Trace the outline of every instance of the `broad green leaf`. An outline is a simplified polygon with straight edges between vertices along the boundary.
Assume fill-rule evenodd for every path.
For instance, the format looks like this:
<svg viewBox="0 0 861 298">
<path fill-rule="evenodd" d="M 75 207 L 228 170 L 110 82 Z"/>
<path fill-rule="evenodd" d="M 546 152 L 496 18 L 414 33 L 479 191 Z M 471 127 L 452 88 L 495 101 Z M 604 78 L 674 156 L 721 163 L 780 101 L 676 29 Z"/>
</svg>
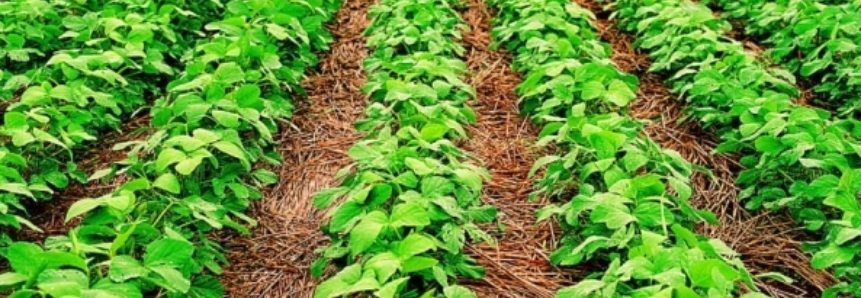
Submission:
<svg viewBox="0 0 861 298">
<path fill-rule="evenodd" d="M 574 286 L 564 288 L 560 290 L 556 293 L 555 298 L 577 298 L 590 297 L 595 291 L 599 290 L 604 287 L 604 282 L 597 280 L 588 279 L 590 280 L 583 280 L 579 282 Z"/>
<path fill-rule="evenodd" d="M 88 212 L 102 205 L 102 201 L 93 199 L 82 199 L 75 202 L 69 209 L 66 216 L 65 221 L 67 222 L 71 219 L 80 215 Z"/>
<path fill-rule="evenodd" d="M 418 159 L 408 157 L 405 160 L 405 164 L 413 171 L 419 176 L 423 176 L 428 175 L 433 173 L 433 169 L 429 168 L 426 163 Z"/>
<path fill-rule="evenodd" d="M 434 241 L 428 237 L 414 232 L 405 237 L 397 246 L 395 253 L 399 256 L 400 259 L 405 260 L 422 253 L 436 248 Z"/>
<path fill-rule="evenodd" d="M 244 152 L 240 147 L 235 144 L 231 142 L 224 141 L 220 141 L 213 144 L 211 144 L 219 150 L 223 152 L 242 161 L 242 162 L 246 163 L 248 162 Z"/>
<path fill-rule="evenodd" d="M 145 268 L 136 260 L 133 257 L 126 255 L 115 256 L 110 262 L 109 274 L 109 278 L 115 282 L 123 282 L 127 280 L 147 276 L 150 271 Z"/>
<path fill-rule="evenodd" d="M 691 281 L 694 285 L 706 288 L 715 287 L 720 287 L 724 286 L 721 282 L 737 280 L 740 277 L 739 272 L 722 260 L 714 259 L 706 259 L 693 263 L 690 268 Z M 720 276 L 724 280 L 716 280 L 715 276 Z"/>
<path fill-rule="evenodd" d="M 360 205 L 352 201 L 348 201 L 343 204 L 333 213 L 332 218 L 330 222 L 330 227 L 332 231 L 337 232 L 343 231 L 347 228 L 350 223 L 355 222 L 364 212 L 364 208 Z"/>
<path fill-rule="evenodd" d="M 415 227 L 416 226 L 425 226 L 430 225 L 431 221 L 428 213 L 422 206 L 421 204 L 414 202 L 408 202 L 394 206 L 390 220 L 390 224 L 393 228 L 397 228 L 407 226 Z"/>
<path fill-rule="evenodd" d="M 28 188 L 25 184 L 17 183 L 0 183 L 0 190 L 12 193 L 26 196 L 31 198 L 35 198 Z"/>
<path fill-rule="evenodd" d="M 366 262 L 364 266 L 366 270 L 373 270 L 376 274 L 379 280 L 384 281 L 391 277 L 394 273 L 400 270 L 400 266 L 401 262 L 396 255 L 391 252 L 387 251 L 373 256 Z"/>
<path fill-rule="evenodd" d="M 88 277 L 83 272 L 75 270 L 64 270 L 51 269 L 43 271 L 39 276 L 38 281 L 38 287 L 53 297 L 76 297 L 82 295 L 82 290 L 88 287 L 89 281 Z"/>
<path fill-rule="evenodd" d="M 160 152 L 158 157 L 156 161 L 156 171 L 160 172 L 164 172 L 165 169 L 172 164 L 180 162 L 187 159 L 186 154 L 181 151 L 171 148 L 167 148 Z"/>
<path fill-rule="evenodd" d="M 241 68 L 237 64 L 232 62 L 228 62 L 219 65 L 213 75 L 215 79 L 224 83 L 225 84 L 233 84 L 244 80 L 245 74 Z"/>
<path fill-rule="evenodd" d="M 190 158 L 183 160 L 176 164 L 175 168 L 178 173 L 182 175 L 190 175 L 201 163 L 203 159 L 199 157 L 195 158 Z"/>
<path fill-rule="evenodd" d="M 363 217 L 359 223 L 350 231 L 349 244 L 351 254 L 356 255 L 363 252 L 372 246 L 376 242 L 377 238 L 382 230 L 388 222 L 388 218 L 384 212 L 378 210 L 370 213 Z"/>
<path fill-rule="evenodd" d="M 213 117 L 219 124 L 228 128 L 235 128 L 241 126 L 241 116 L 237 114 L 229 112 L 217 110 L 214 110 L 211 112 Z"/>
<path fill-rule="evenodd" d="M 627 84 L 620 80 L 614 78 L 610 83 L 607 89 L 606 95 L 606 99 L 611 102 L 618 106 L 627 106 L 628 103 L 636 98 L 636 94 L 634 92 Z"/>
<path fill-rule="evenodd" d="M 182 273 L 175 269 L 171 266 L 165 265 L 159 265 L 148 268 L 160 276 L 161 276 L 164 287 L 165 286 L 169 289 L 181 293 L 186 293 L 190 290 L 191 286 L 191 282 L 182 275 Z"/>
<path fill-rule="evenodd" d="M 402 269 L 404 273 L 408 273 L 415 272 L 430 268 L 434 266 L 440 262 L 434 258 L 419 256 L 414 256 L 402 262 Z"/>
<path fill-rule="evenodd" d="M 597 81 L 589 81 L 583 84 L 581 93 L 581 97 L 585 100 L 589 100 L 601 97 L 605 92 L 604 86 L 601 82 Z"/>
<path fill-rule="evenodd" d="M 424 126 L 421 131 L 421 136 L 424 140 L 429 142 L 433 142 L 440 139 L 445 136 L 449 129 L 447 125 L 431 122 Z"/>
<path fill-rule="evenodd" d="M 397 293 L 400 286 L 406 282 L 410 278 L 404 277 L 389 282 L 384 284 L 378 291 L 373 294 L 379 298 L 395 298 Z"/>
<path fill-rule="evenodd" d="M 847 247 L 830 246 L 814 254 L 811 260 L 811 264 L 814 269 L 819 269 L 819 270 L 831 267 L 837 264 L 845 263 L 853 260 L 856 252 L 853 248 Z"/>
<path fill-rule="evenodd" d="M 153 182 L 153 186 L 164 190 L 169 192 L 173 194 L 179 194 L 181 191 L 181 187 L 180 183 L 178 179 L 174 174 L 170 173 L 165 173 L 160 176 Z"/>
<path fill-rule="evenodd" d="M 42 248 L 33 243 L 21 242 L 15 242 L 8 247 L 5 256 L 8 260 L 13 270 L 18 273 L 25 275 L 31 278 L 35 278 L 38 273 L 42 270 L 40 262 L 34 262 L 34 260 L 39 260 L 40 256 L 43 252 Z"/>
<path fill-rule="evenodd" d="M 190 263 L 192 255 L 194 252 L 194 246 L 188 242 L 174 239 L 161 239 L 147 245 L 145 253 L 143 257 L 143 264 L 147 267 L 165 265 L 179 267 L 185 266 L 189 261 Z"/>
<path fill-rule="evenodd" d="M 24 282 L 30 279 L 25 275 L 15 272 L 7 272 L 0 275 L 0 286 L 5 287 L 10 286 Z"/>
<path fill-rule="evenodd" d="M 457 285 L 452 285 L 452 286 L 445 287 L 443 291 L 445 298 L 477 298 L 476 294 L 464 287 Z"/>
</svg>

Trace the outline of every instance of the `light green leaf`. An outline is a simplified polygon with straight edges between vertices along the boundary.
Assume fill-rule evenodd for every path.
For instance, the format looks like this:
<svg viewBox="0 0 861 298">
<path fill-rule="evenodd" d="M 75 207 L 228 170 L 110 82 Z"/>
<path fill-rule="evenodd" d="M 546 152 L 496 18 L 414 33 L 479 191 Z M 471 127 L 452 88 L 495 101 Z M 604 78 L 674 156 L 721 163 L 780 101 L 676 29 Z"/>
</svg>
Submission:
<svg viewBox="0 0 861 298">
<path fill-rule="evenodd" d="M 0 190 L 12 193 L 26 196 L 31 198 L 35 198 L 28 188 L 25 184 L 17 183 L 0 183 Z"/>
<path fill-rule="evenodd" d="M 378 210 L 370 213 L 363 217 L 359 223 L 350 231 L 349 242 L 349 246 L 352 254 L 356 255 L 363 252 L 372 246 L 376 242 L 377 238 L 382 230 L 386 225 L 388 221 L 386 214 Z"/>
<path fill-rule="evenodd" d="M 136 260 L 132 257 L 127 255 L 120 255 L 111 259 L 109 272 L 108 274 L 111 280 L 115 282 L 123 282 L 127 280 L 142 277 L 148 275 L 150 271 L 145 268 Z"/>
<path fill-rule="evenodd" d="M 406 202 L 408 203 L 399 204 L 394 207 L 391 215 L 390 224 L 393 228 L 397 228 L 405 226 L 426 226 L 431 224 L 428 212 L 418 203 L 414 202 Z"/>
<path fill-rule="evenodd" d="M 618 106 L 626 106 L 628 103 L 636 98 L 636 95 L 627 84 L 620 80 L 615 79 L 610 82 L 606 94 L 606 99 L 611 102 Z"/>
<path fill-rule="evenodd" d="M 189 175 L 202 163 L 202 158 L 192 158 L 181 161 L 175 167 L 176 171 L 182 175 Z"/>
<path fill-rule="evenodd" d="M 400 259 L 405 260 L 422 253 L 436 248 L 434 241 L 428 237 L 418 233 L 414 232 L 405 237 L 404 240 L 399 243 L 395 252 L 399 257 Z"/>
<path fill-rule="evenodd" d="M 234 113 L 217 110 L 214 110 L 211 112 L 214 119 L 220 124 L 228 128 L 235 128 L 241 125 L 240 121 L 241 117 L 240 115 Z"/>
<path fill-rule="evenodd" d="M 179 194 L 181 190 L 181 186 L 179 180 L 174 174 L 170 173 L 165 173 L 160 176 L 153 182 L 153 186 L 160 188 L 173 194 Z"/>
<path fill-rule="evenodd" d="M 225 141 L 220 141 L 213 144 L 218 150 L 223 152 L 238 159 L 244 163 L 248 162 L 246 156 L 245 158 L 245 153 L 240 147 L 233 143 Z"/>
<path fill-rule="evenodd" d="M 830 246 L 814 254 L 813 258 L 811 260 L 811 264 L 814 269 L 824 269 L 839 264 L 845 263 L 851 261 L 855 255 L 855 249 L 848 247 Z"/>
<path fill-rule="evenodd" d="M 156 161 L 156 170 L 159 172 L 163 172 L 169 165 L 180 162 L 187 158 L 186 154 L 181 151 L 171 148 L 167 148 L 159 153 L 159 155 Z"/>
<path fill-rule="evenodd" d="M 71 219 L 85 213 L 90 211 L 102 205 L 102 201 L 91 199 L 82 199 L 75 202 L 69 209 L 66 216 L 65 222 L 67 222 Z"/>
</svg>

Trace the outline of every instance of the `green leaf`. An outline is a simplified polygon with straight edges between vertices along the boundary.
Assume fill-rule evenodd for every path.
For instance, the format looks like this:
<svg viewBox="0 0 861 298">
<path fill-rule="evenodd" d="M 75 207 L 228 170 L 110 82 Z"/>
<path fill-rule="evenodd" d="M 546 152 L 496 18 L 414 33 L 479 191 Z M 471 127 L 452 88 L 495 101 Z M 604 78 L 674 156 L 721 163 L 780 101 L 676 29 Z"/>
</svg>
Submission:
<svg viewBox="0 0 861 298">
<path fill-rule="evenodd" d="M 478 207 L 470 207 L 467 212 L 471 218 L 480 223 L 487 223 L 491 222 L 497 218 L 497 210 L 495 206 L 489 205 L 485 205 Z"/>
<path fill-rule="evenodd" d="M 635 217 L 630 214 L 628 210 L 623 207 L 606 204 L 602 204 L 597 206 L 590 215 L 590 218 L 593 222 L 606 224 L 609 229 L 618 229 L 623 227 L 636 219 Z"/>
<path fill-rule="evenodd" d="M 180 268 L 184 266 L 191 261 L 191 258 L 194 252 L 194 247 L 190 242 L 173 239 L 161 239 L 147 245 L 145 253 L 143 257 L 144 265 L 148 267 L 164 265 L 173 266 Z"/>
<path fill-rule="evenodd" d="M 399 287 L 406 282 L 410 278 L 406 277 L 403 277 L 384 284 L 378 291 L 373 294 L 379 298 L 395 298 L 398 291 Z"/>
<path fill-rule="evenodd" d="M 599 81 L 589 81 L 584 84 L 582 88 L 581 95 L 582 99 L 589 100 L 601 97 L 605 93 L 605 89 L 603 84 Z"/>
<path fill-rule="evenodd" d="M 182 293 L 186 293 L 190 290 L 191 286 L 191 282 L 182 275 L 182 273 L 175 269 L 170 266 L 164 265 L 161 265 L 148 268 L 160 276 L 161 276 L 163 284 L 167 288 L 172 291 Z"/>
<path fill-rule="evenodd" d="M 636 98 L 636 95 L 627 84 L 620 80 L 615 79 L 610 82 L 607 90 L 606 97 L 607 100 L 619 106 L 627 106 L 628 103 Z"/>
<path fill-rule="evenodd" d="M 663 204 L 652 202 L 648 202 L 637 205 L 633 213 L 639 223 L 644 226 L 649 227 L 667 226 L 675 222 L 675 217 L 672 211 L 664 206 Z"/>
<path fill-rule="evenodd" d="M 445 136 L 449 129 L 447 125 L 431 122 L 424 126 L 421 131 L 421 136 L 424 140 L 429 142 L 433 142 L 440 139 Z"/>
<path fill-rule="evenodd" d="M 225 84 L 233 84 L 244 80 L 245 74 L 241 68 L 237 64 L 233 62 L 226 63 L 220 64 L 214 73 L 214 78 L 219 81 Z"/>
<path fill-rule="evenodd" d="M 388 222 L 388 219 L 385 213 L 377 210 L 370 213 L 363 217 L 359 223 L 350 231 L 349 239 L 349 245 L 351 252 L 351 254 L 356 255 L 363 252 L 372 246 L 376 242 L 377 238 L 382 230 Z"/>
<path fill-rule="evenodd" d="M 160 152 L 156 161 L 156 171 L 163 172 L 169 165 L 180 162 L 188 158 L 184 152 L 171 148 L 167 148 Z"/>
<path fill-rule="evenodd" d="M 453 286 L 445 287 L 443 291 L 445 298 L 477 298 L 476 294 L 464 287 L 457 285 L 451 285 Z"/>
<path fill-rule="evenodd" d="M 412 233 L 407 236 L 398 244 L 395 252 L 401 260 L 405 260 L 422 253 L 436 248 L 434 241 L 428 237 L 418 233 Z"/>
<path fill-rule="evenodd" d="M 847 247 L 830 246 L 814 254 L 811 260 L 811 264 L 814 269 L 818 269 L 820 270 L 831 267 L 837 264 L 840 264 L 852 261 L 855 255 L 855 249 Z"/>
<path fill-rule="evenodd" d="M 0 183 L 0 190 L 12 193 L 26 196 L 31 198 L 35 198 L 28 188 L 25 184 L 17 183 Z"/>
<path fill-rule="evenodd" d="M 174 174 L 170 173 L 165 173 L 158 177 L 153 183 L 154 187 L 160 188 L 173 194 L 179 194 L 181 191 L 181 187 L 180 183 L 178 179 Z"/>
<path fill-rule="evenodd" d="M 397 228 L 407 226 L 425 226 L 430 225 L 431 221 L 428 213 L 419 203 L 413 202 L 406 202 L 408 203 L 399 204 L 394 207 L 391 215 L 390 224 L 393 228 Z"/>
<path fill-rule="evenodd" d="M 25 275 L 15 272 L 8 272 L 6 273 L 0 274 L 0 287 L 5 287 L 10 286 L 24 282 L 30 279 Z"/>
<path fill-rule="evenodd" d="M 241 116 L 234 113 L 217 110 L 214 110 L 211 112 L 213 117 L 219 124 L 228 128 L 235 128 L 241 126 L 241 120 L 240 122 Z"/>
<path fill-rule="evenodd" d="M 127 255 L 121 255 L 113 258 L 110 263 L 109 275 L 110 279 L 116 282 L 123 282 L 127 280 L 147 276 L 150 272 L 145 268 L 136 260 L 132 257 Z"/>
<path fill-rule="evenodd" d="M 474 191 L 480 191 L 482 187 L 482 179 L 480 175 L 473 171 L 466 169 L 457 169 L 453 171 L 457 179 L 457 180 L 467 187 Z"/>
<path fill-rule="evenodd" d="M 423 176 L 428 175 L 433 173 L 433 169 L 427 166 L 426 163 L 418 159 L 408 157 L 405 160 L 405 164 L 414 172 L 419 176 Z"/>
<path fill-rule="evenodd" d="M 597 280 L 588 279 L 590 280 L 583 280 L 578 283 L 575 286 L 563 288 L 556 293 L 555 298 L 575 298 L 590 297 L 595 291 L 599 290 L 604 287 L 604 282 Z"/>
<path fill-rule="evenodd" d="M 706 259 L 694 263 L 690 268 L 691 281 L 694 285 L 704 287 L 702 288 L 723 287 L 726 285 L 718 282 L 734 281 L 740 277 L 739 272 L 722 260 L 714 259 Z M 722 277 L 724 280 L 716 280 L 715 277 Z"/>
<path fill-rule="evenodd" d="M 344 231 L 350 223 L 354 222 L 358 218 L 364 213 L 364 208 L 357 203 L 350 201 L 343 203 L 333 214 L 330 224 L 330 229 L 335 232 Z"/>
<path fill-rule="evenodd" d="M 440 262 L 434 258 L 428 257 L 419 256 L 415 256 L 405 260 L 402 264 L 402 272 L 407 273 L 415 272 L 430 268 L 434 266 Z"/>
<path fill-rule="evenodd" d="M 220 141 L 213 144 L 212 145 L 219 150 L 229 155 L 238 159 L 244 163 L 248 163 L 248 161 L 243 150 L 240 147 L 233 143 L 225 141 Z"/>
<path fill-rule="evenodd" d="M 71 219 L 80 215 L 88 212 L 102 205 L 102 201 L 91 199 L 82 199 L 77 201 L 71 206 L 67 212 L 66 219 L 65 217 L 65 222 L 67 222 Z"/>
<path fill-rule="evenodd" d="M 376 274 L 379 280 L 384 281 L 391 277 L 394 273 L 398 271 L 400 268 L 401 261 L 391 252 L 387 251 L 376 255 L 372 257 L 366 262 L 364 266 L 365 270 L 373 270 Z"/>
<path fill-rule="evenodd" d="M 202 158 L 198 157 L 199 158 L 192 158 L 186 159 L 176 164 L 175 168 L 178 173 L 182 175 L 189 175 L 202 163 Z"/>
<path fill-rule="evenodd" d="M 372 161 L 382 156 L 383 155 L 372 148 L 366 145 L 362 144 L 356 144 L 350 148 L 348 152 L 348 156 L 357 161 Z"/>
<path fill-rule="evenodd" d="M 5 129 L 11 130 L 15 130 L 20 129 L 25 130 L 29 128 L 27 120 L 27 116 L 22 113 L 10 111 L 4 114 L 4 121 Z"/>
<path fill-rule="evenodd" d="M 313 198 L 313 205 L 317 208 L 327 208 L 334 200 L 343 195 L 350 190 L 342 186 L 337 188 L 330 188 L 324 189 L 315 194 Z"/>
<path fill-rule="evenodd" d="M 77 297 L 82 295 L 82 290 L 88 287 L 89 283 L 89 279 L 83 272 L 75 270 L 60 270 L 50 269 L 44 271 L 39 275 L 38 282 L 38 287 L 47 293 L 52 297 Z"/>
</svg>

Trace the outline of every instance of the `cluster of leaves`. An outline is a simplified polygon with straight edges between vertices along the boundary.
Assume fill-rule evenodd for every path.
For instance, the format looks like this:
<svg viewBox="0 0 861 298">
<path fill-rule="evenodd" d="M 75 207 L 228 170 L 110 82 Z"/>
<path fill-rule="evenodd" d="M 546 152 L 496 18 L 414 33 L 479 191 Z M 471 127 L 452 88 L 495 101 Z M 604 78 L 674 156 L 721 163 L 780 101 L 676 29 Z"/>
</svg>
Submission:
<svg viewBox="0 0 861 298">
<path fill-rule="evenodd" d="M 255 225 L 255 221 L 244 214 L 251 201 L 262 197 L 261 186 L 277 181 L 277 176 L 266 169 L 253 169 L 259 163 L 279 164 L 279 156 L 271 146 L 278 122 L 292 115 L 288 90 L 297 88 L 302 70 L 317 63 L 312 51 L 325 50 L 332 37 L 321 26 L 341 4 L 336 1 L 252 0 L 234 0 L 219 6 L 221 19 L 205 25 L 206 34 L 181 55 L 182 68 L 166 86 L 167 94 L 157 100 L 151 110 L 153 135 L 144 140 L 118 144 L 115 150 L 129 150 L 127 158 L 93 176 L 126 175 L 130 180 L 106 196 L 79 200 L 69 208 L 66 219 L 84 217 L 67 235 L 47 238 L 43 247 L 23 242 L 13 243 L 5 252 L 13 271 L 0 274 L 0 287 L 14 291 L 9 297 L 140 297 L 155 294 L 161 297 L 222 297 L 224 289 L 212 274 L 220 274 L 226 261 L 219 245 L 206 238 L 209 232 L 227 227 L 248 235 L 247 225 Z"/>
<path fill-rule="evenodd" d="M 188 19 L 203 20 L 201 15 L 207 15 L 211 6 L 203 4 L 181 7 L 179 1 L 134 1 L 130 0 L 84 3 L 68 1 L 17 0 L 0 4 L 0 17 L 3 23 L 0 29 L 0 40 L 5 40 L 5 49 L 0 50 L 0 61 L 5 67 L 0 76 L 4 93 L 0 95 L 0 106 L 5 108 L 0 135 L 0 225 L 18 228 L 23 224 L 33 226 L 20 215 L 26 212 L 22 203 L 25 199 L 50 199 L 53 190 L 67 187 L 72 179 L 87 182 L 87 175 L 75 167 L 74 150 L 96 141 L 101 131 L 118 128 L 122 117 L 139 110 L 145 103 L 145 98 L 162 93 L 167 80 L 177 72 L 179 58 L 195 38 L 196 28 L 174 29 L 180 26 L 190 26 Z"/>
<path fill-rule="evenodd" d="M 489 179 L 488 171 L 469 162 L 471 157 L 456 146 L 453 140 L 468 137 L 462 125 L 476 122 L 476 115 L 464 102 L 476 96 L 473 88 L 464 81 L 467 65 L 457 58 L 464 50 L 458 42 L 464 23 L 447 0 L 384 0 L 368 9 L 373 21 L 366 31 L 368 46 L 374 50 L 364 61 L 368 81 L 363 89 L 370 99 L 365 118 L 356 122 L 356 128 L 368 134 L 347 152 L 355 163 L 339 172 L 337 176 L 344 179 L 341 186 L 321 191 L 314 198 L 315 207 L 327 208 L 337 201 L 323 230 L 331 236 L 332 244 L 319 250 L 321 257 L 312 267 L 312 274 L 319 277 L 327 265 L 333 262 L 343 269 L 317 286 L 314 297 L 328 298 L 359 294 L 383 298 L 402 297 L 423 297 L 468 298 L 477 296 L 463 287 L 451 283 L 457 277 L 481 278 L 485 271 L 463 252 L 468 239 L 492 242 L 492 237 L 476 224 L 495 221 L 498 210 L 479 201 L 484 179 Z"/>
<path fill-rule="evenodd" d="M 772 46 L 766 55 L 797 75 L 814 79 L 819 81 L 814 90 L 828 95 L 833 104 L 838 105 L 841 113 L 851 115 L 861 110 L 861 51 L 861 1 L 832 1 L 840 4 L 825 4 L 821 1 L 805 0 L 790 0 L 772 1 L 754 0 L 736 1 L 710 0 L 725 9 L 729 17 L 745 20 L 745 29 L 747 33 L 764 38 L 766 43 Z"/>
<path fill-rule="evenodd" d="M 857 179 L 861 165 L 861 122 L 853 119 L 840 119 L 821 109 L 795 105 L 791 100 L 800 93 L 793 86 L 793 76 L 782 70 L 769 68 L 744 51 L 739 43 L 722 37 L 729 27 L 728 22 L 714 17 L 711 11 L 703 5 L 677 0 L 616 1 L 618 17 L 624 29 L 637 32 L 640 37 L 635 46 L 649 51 L 654 63 L 651 70 L 674 72 L 669 79 L 675 93 L 682 95 L 689 103 L 687 112 L 706 126 L 714 126 L 719 130 L 723 143 L 715 150 L 719 153 L 730 152 L 742 154 L 741 163 L 747 168 L 740 172 L 737 181 L 742 190 L 738 197 L 748 200 L 748 208 L 788 208 L 796 218 L 810 230 L 825 236 L 822 241 L 808 244 L 808 249 L 813 253 L 812 266 L 819 269 L 833 267 L 837 276 L 848 277 L 849 281 L 825 292 L 825 297 L 834 297 L 840 291 L 861 295 L 861 273 L 857 269 L 861 259 L 857 248 L 861 243 L 861 220 L 856 219 L 859 209 L 857 196 L 861 181 Z"/>
<path fill-rule="evenodd" d="M 637 78 L 619 71 L 609 59 L 611 47 L 600 41 L 592 23 L 594 15 L 588 10 L 566 0 L 491 0 L 500 9 L 492 34 L 497 46 L 504 43 L 509 51 L 516 53 L 513 69 L 524 74 L 524 80 L 516 89 L 522 97 L 523 112 L 531 114 L 534 121 L 542 123 L 539 144 L 555 144 L 561 154 L 542 157 L 536 162 L 530 175 L 543 168 L 544 172 L 538 182 L 538 192 L 557 197 L 569 195 L 575 189 L 576 194 L 564 203 L 548 205 L 537 212 L 538 221 L 555 218 L 565 231 L 558 249 L 550 256 L 553 264 L 570 266 L 588 262 L 601 262 L 607 269 L 557 293 L 558 297 L 736 297 L 740 282 L 755 290 L 752 278 L 734 252 L 718 240 L 696 235 L 689 230 L 694 223 L 705 220 L 716 225 L 717 219 L 710 213 L 693 209 L 688 202 L 693 192 L 689 177 L 695 169 L 676 152 L 662 149 L 642 133 L 643 123 L 625 115 L 629 103 L 636 98 Z M 756 291 L 741 297 L 766 297 Z"/>
</svg>

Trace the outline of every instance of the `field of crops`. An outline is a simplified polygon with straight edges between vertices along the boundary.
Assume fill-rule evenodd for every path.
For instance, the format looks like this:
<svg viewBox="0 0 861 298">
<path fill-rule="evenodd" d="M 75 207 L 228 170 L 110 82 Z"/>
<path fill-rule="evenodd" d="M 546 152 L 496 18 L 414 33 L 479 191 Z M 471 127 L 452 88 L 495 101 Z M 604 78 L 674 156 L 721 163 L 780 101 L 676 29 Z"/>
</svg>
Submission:
<svg viewBox="0 0 861 298">
<path fill-rule="evenodd" d="M 0 298 L 273 297 L 484 298 L 716 298 L 861 297 L 861 120 L 861 0 L 1 0 L 0 15 Z"/>
</svg>

